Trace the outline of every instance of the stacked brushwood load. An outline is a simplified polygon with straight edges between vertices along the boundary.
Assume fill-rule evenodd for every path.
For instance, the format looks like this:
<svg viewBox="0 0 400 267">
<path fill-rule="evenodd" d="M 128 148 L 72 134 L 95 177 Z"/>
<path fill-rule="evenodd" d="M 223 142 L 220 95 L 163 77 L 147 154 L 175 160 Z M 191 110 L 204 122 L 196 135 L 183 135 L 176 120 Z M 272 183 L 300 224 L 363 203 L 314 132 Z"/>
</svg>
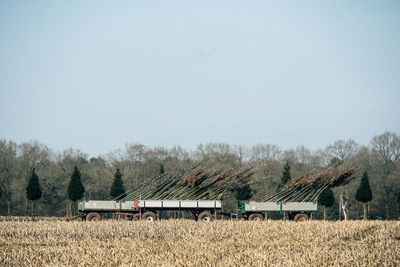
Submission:
<svg viewBox="0 0 400 267">
<path fill-rule="evenodd" d="M 150 184 L 144 184 L 137 188 L 130 189 L 122 200 L 147 199 L 158 200 L 162 199 L 199 200 L 221 200 L 227 191 L 234 189 L 250 182 L 250 178 L 259 170 L 250 165 L 232 166 L 218 166 L 210 167 L 199 164 L 192 168 L 175 175 L 163 174 L 156 179 L 150 180 Z M 346 184 L 352 180 L 352 175 L 360 166 L 345 167 L 344 161 L 340 161 L 335 164 L 321 171 L 314 170 L 306 175 L 300 176 L 291 180 L 284 186 L 278 189 L 267 197 L 264 201 L 283 202 L 303 202 L 316 201 L 321 192 L 328 188 Z"/>
<path fill-rule="evenodd" d="M 157 200 L 163 199 L 200 200 L 218 200 L 222 199 L 225 193 L 230 190 L 249 182 L 250 179 L 258 170 L 249 164 L 240 166 L 221 166 L 207 167 L 200 164 L 188 170 L 176 175 L 171 175 L 165 174 L 159 177 L 155 180 L 155 184 L 149 185 L 143 185 L 139 188 L 136 188 L 129 191 L 123 200 L 144 199 L 148 199 Z"/>
<path fill-rule="evenodd" d="M 285 186 L 277 190 L 266 199 L 266 201 L 283 202 L 301 202 L 316 201 L 321 193 L 326 189 L 330 187 L 334 187 L 347 184 L 353 179 L 352 174 L 360 167 L 358 166 L 345 167 L 343 160 L 321 171 L 313 171 L 305 175 L 294 178 L 285 184 Z"/>
</svg>

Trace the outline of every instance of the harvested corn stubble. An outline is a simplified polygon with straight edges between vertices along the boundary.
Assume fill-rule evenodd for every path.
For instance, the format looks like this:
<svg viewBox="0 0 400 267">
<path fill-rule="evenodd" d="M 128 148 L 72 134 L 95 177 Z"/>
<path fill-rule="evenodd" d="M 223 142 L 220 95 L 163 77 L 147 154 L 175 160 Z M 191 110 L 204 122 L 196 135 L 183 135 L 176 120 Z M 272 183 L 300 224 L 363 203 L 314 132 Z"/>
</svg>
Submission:
<svg viewBox="0 0 400 267">
<path fill-rule="evenodd" d="M 0 266 L 400 266 L 400 221 L 311 221 L 300 223 L 288 221 L 264 221 L 260 222 L 242 221 L 217 221 L 210 223 L 203 223 L 190 220 L 167 220 L 150 223 L 139 221 L 128 222 L 108 220 L 99 222 L 58 222 L 54 221 L 30 222 L 0 222 Z"/>
</svg>

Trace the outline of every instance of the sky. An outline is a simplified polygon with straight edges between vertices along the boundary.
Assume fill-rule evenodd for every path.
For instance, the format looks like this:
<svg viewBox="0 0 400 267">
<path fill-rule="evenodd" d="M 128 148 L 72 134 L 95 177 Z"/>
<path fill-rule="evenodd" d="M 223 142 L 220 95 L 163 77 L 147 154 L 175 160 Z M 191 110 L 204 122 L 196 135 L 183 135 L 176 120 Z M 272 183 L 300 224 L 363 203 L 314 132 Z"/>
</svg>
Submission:
<svg viewBox="0 0 400 267">
<path fill-rule="evenodd" d="M 151 147 L 157 146 L 170 147 L 178 145 L 191 150 L 201 143 L 225 143 L 249 146 L 270 143 L 289 149 L 303 144 L 310 149 L 323 148 L 337 140 L 350 138 L 361 144 L 367 145 L 373 137 L 386 131 L 400 132 L 400 1 L 211 1 L 15 1 L 1 0 L 0 5 L 0 138 L 20 143 L 35 139 L 58 151 L 71 147 L 95 156 L 121 148 L 130 143 L 142 143 Z"/>
</svg>

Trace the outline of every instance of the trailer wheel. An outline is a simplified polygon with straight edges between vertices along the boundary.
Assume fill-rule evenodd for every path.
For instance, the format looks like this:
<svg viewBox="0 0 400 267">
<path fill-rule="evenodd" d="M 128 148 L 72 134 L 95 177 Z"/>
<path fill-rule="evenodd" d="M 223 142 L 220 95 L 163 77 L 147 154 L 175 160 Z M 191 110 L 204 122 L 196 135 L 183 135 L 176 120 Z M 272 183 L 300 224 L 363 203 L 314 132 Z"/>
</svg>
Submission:
<svg viewBox="0 0 400 267">
<path fill-rule="evenodd" d="M 295 214 L 294 221 L 299 222 L 305 221 L 309 220 L 309 217 L 306 215 L 308 214 L 300 213 L 296 215 Z"/>
<path fill-rule="evenodd" d="M 152 222 L 156 220 L 156 215 L 155 213 L 151 211 L 146 211 L 148 212 L 144 212 L 142 215 L 142 220 L 143 220 L 147 221 Z"/>
<path fill-rule="evenodd" d="M 261 214 L 253 214 L 249 215 L 248 219 L 251 221 L 263 221 L 264 219 L 263 215 Z"/>
<path fill-rule="evenodd" d="M 212 220 L 212 216 L 210 212 L 208 211 L 204 211 L 200 213 L 198 217 L 198 220 L 201 221 L 206 222 L 210 222 Z"/>
<path fill-rule="evenodd" d="M 86 220 L 89 221 L 99 221 L 101 220 L 101 216 L 100 214 L 96 212 L 91 212 L 93 213 L 89 213 L 86 217 Z"/>
</svg>

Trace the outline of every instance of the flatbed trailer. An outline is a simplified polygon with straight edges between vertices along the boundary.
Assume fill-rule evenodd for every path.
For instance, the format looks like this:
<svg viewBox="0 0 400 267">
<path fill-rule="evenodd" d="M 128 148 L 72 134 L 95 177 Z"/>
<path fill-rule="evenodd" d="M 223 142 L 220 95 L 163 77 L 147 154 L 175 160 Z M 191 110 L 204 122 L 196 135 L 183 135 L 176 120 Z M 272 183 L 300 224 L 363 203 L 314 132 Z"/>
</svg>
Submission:
<svg viewBox="0 0 400 267">
<path fill-rule="evenodd" d="M 298 221 L 304 221 L 312 218 L 312 212 L 318 211 L 318 202 L 267 202 L 245 201 L 238 201 L 238 207 L 239 213 L 245 218 L 249 220 L 258 221 L 264 220 L 266 212 L 273 212 L 288 213 L 288 219 Z"/>
<path fill-rule="evenodd" d="M 160 211 L 179 211 L 183 210 L 190 211 L 194 216 L 196 220 L 205 221 L 216 220 L 217 214 L 230 216 L 231 214 L 222 212 L 222 200 L 144 200 L 120 201 L 88 200 L 90 201 L 80 201 L 78 204 L 78 211 L 82 220 L 93 221 L 99 221 L 106 214 L 115 214 L 123 216 L 131 220 L 142 220 L 153 221 L 159 218 Z M 238 201 L 238 207 L 239 217 L 247 220 L 256 221 L 264 220 L 267 212 L 273 212 L 288 213 L 288 220 L 303 221 L 312 218 L 312 211 L 318 211 L 318 202 L 267 202 L 245 201 Z"/>
<path fill-rule="evenodd" d="M 111 213 L 124 216 L 131 220 L 136 219 L 151 221 L 157 220 L 160 211 L 169 211 L 186 210 L 192 212 L 196 220 L 209 221 L 216 219 L 217 213 L 220 213 L 222 206 L 222 202 L 219 200 L 144 200 L 122 201 L 112 201 L 91 200 L 87 201 L 80 201 L 78 204 L 78 211 L 82 219 L 90 221 L 101 221 L 102 215 Z"/>
</svg>

